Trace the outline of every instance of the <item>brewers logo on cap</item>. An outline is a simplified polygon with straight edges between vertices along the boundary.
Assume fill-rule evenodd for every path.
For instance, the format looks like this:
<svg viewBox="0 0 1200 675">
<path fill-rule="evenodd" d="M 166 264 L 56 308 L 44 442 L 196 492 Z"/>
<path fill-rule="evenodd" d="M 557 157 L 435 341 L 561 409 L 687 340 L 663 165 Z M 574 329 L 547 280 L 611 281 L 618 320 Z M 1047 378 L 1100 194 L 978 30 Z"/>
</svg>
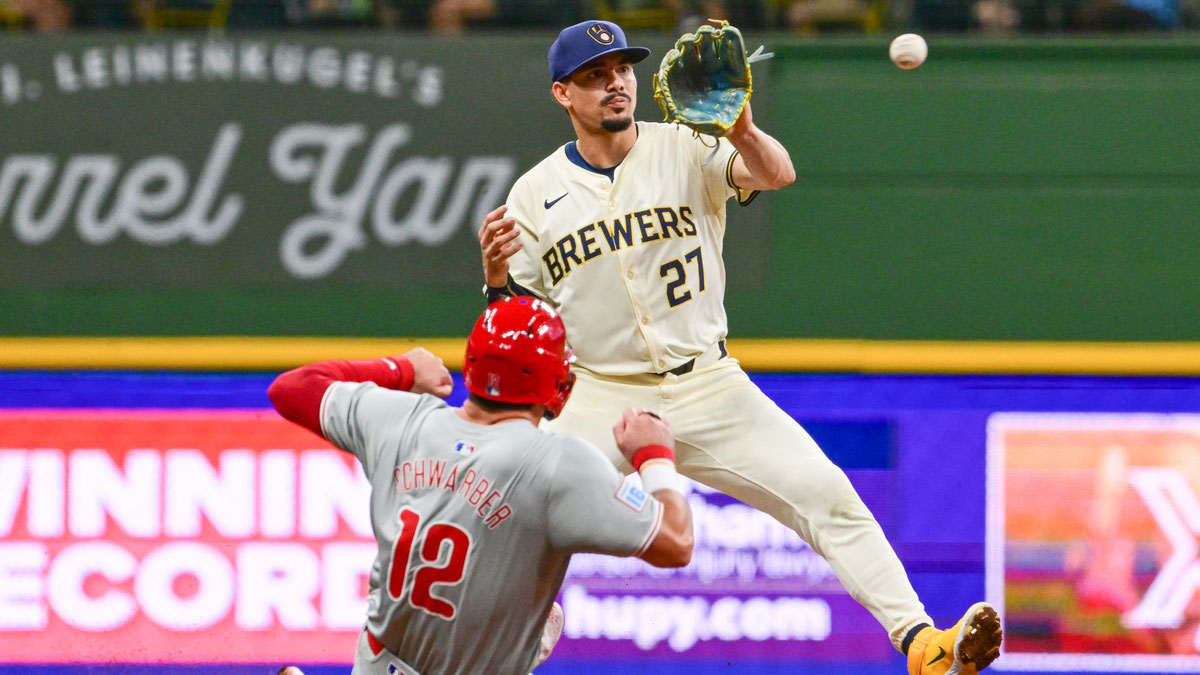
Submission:
<svg viewBox="0 0 1200 675">
<path fill-rule="evenodd" d="M 627 45 L 624 33 L 618 25 L 607 21 L 597 20 L 588 20 L 564 28 L 551 46 L 548 55 L 548 62 L 551 79 L 556 82 L 562 81 L 579 68 L 598 57 L 619 52 L 631 63 L 636 63 L 646 58 L 651 51 L 646 48 Z"/>
<path fill-rule="evenodd" d="M 613 43 L 614 39 L 613 33 L 607 29 L 603 24 L 595 24 L 586 31 L 590 37 L 597 42 L 603 45 L 608 45 Z"/>
</svg>

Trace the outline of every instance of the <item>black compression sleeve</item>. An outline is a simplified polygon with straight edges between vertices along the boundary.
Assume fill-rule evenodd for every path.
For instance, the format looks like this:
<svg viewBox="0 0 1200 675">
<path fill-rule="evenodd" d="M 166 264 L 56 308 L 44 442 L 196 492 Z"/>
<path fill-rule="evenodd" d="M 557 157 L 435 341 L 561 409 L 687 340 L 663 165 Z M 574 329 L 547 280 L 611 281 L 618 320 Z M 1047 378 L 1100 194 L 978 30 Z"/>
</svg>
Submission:
<svg viewBox="0 0 1200 675">
<path fill-rule="evenodd" d="M 505 297 L 525 295 L 530 296 L 534 295 L 533 293 L 516 283 L 509 274 L 505 286 L 499 287 L 487 286 L 486 291 L 487 302 L 489 305 L 498 300 Z"/>
</svg>

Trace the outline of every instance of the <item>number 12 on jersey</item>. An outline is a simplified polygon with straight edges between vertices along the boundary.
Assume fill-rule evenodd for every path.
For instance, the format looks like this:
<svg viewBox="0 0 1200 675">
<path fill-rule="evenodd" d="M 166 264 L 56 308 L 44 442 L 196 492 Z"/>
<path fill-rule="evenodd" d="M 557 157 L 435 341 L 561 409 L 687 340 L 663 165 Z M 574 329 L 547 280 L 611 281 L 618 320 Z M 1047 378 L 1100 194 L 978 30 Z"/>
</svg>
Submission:
<svg viewBox="0 0 1200 675">
<path fill-rule="evenodd" d="M 684 264 L 695 263 L 698 277 L 697 292 L 701 292 L 705 290 L 704 270 L 701 249 L 698 247 L 684 255 L 683 261 L 676 259 L 663 264 L 660 268 L 660 278 L 666 279 L 671 276 L 675 278 L 667 283 L 666 290 L 667 303 L 671 307 L 675 307 L 692 299 L 692 291 L 685 289 L 681 295 L 678 290 L 687 283 L 687 269 Z"/>
<path fill-rule="evenodd" d="M 452 602 L 434 595 L 433 585 L 453 586 L 462 582 L 471 544 L 470 534 L 453 523 L 439 522 L 429 524 L 422 532 L 420 514 L 406 506 L 399 513 L 400 530 L 394 544 L 387 583 L 389 596 L 396 601 L 403 601 L 406 590 L 409 590 L 409 603 L 414 607 L 449 620 L 454 619 L 457 609 Z M 408 582 L 408 570 L 415 548 L 424 564 L 416 566 L 410 585 Z M 448 551 L 445 565 L 435 567 L 444 548 Z"/>
</svg>

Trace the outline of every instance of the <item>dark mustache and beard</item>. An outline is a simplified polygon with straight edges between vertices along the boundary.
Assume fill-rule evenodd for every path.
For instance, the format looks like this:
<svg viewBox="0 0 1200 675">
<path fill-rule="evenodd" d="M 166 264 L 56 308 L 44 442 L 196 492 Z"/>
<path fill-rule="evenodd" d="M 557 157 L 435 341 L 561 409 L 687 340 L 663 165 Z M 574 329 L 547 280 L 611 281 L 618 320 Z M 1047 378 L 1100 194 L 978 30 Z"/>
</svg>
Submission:
<svg viewBox="0 0 1200 675">
<path fill-rule="evenodd" d="M 627 129 L 633 124 L 633 119 L 631 114 L 627 114 L 626 116 L 618 118 L 604 118 L 601 122 L 601 127 L 610 132 L 619 132 Z M 629 97 L 623 94 L 614 93 L 604 98 L 601 103 L 602 108 L 618 98 L 623 98 L 627 101 L 632 101 Z"/>
</svg>

